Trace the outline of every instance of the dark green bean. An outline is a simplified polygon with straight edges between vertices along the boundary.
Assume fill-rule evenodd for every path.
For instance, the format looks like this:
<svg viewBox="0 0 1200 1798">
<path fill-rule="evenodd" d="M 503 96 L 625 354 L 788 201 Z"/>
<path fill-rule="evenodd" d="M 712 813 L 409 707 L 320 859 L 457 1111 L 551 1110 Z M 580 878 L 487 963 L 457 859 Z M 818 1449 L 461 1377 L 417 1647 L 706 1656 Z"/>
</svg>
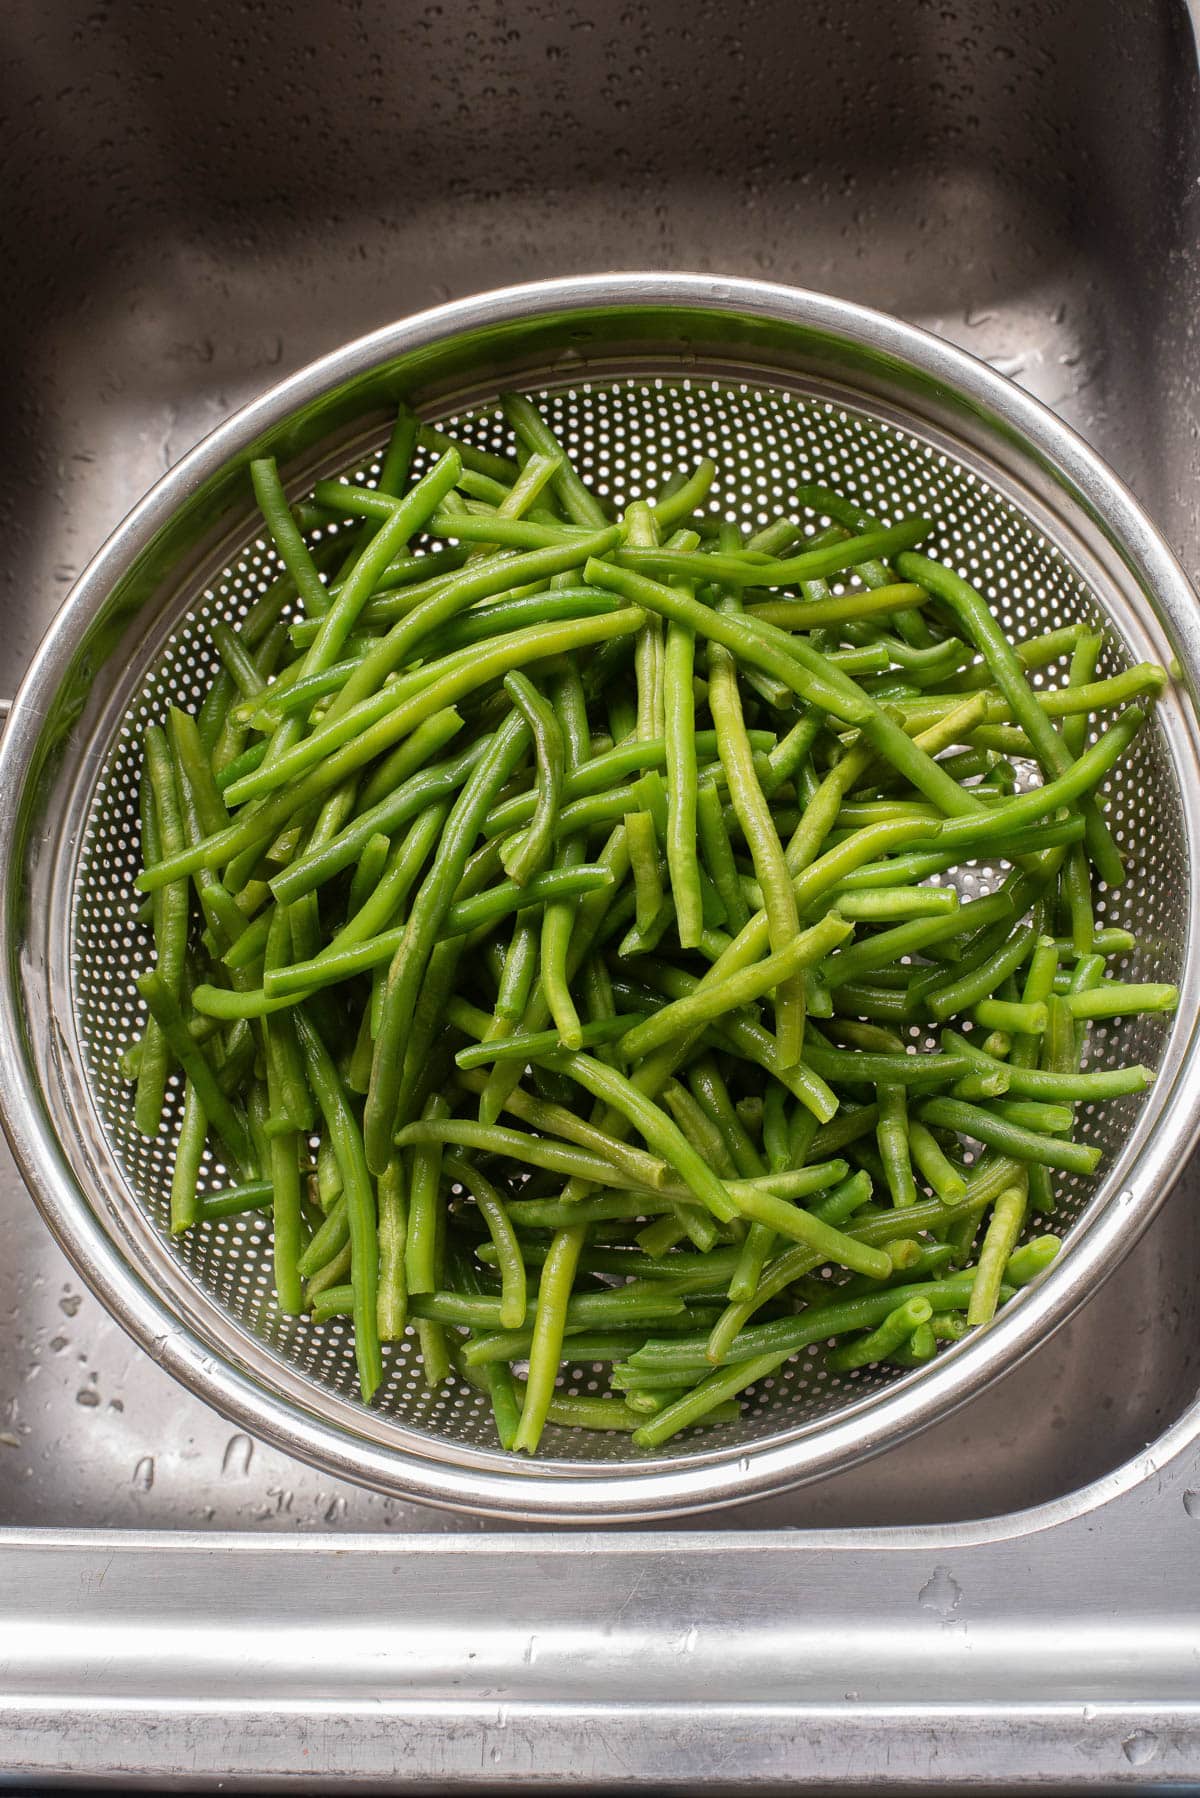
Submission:
<svg viewBox="0 0 1200 1798">
<path fill-rule="evenodd" d="M 378 1243 L 376 1201 L 360 1131 L 331 1057 L 302 1007 L 296 1013 L 296 1027 L 311 1084 L 331 1139 L 342 1177 L 351 1251 L 355 1352 L 363 1401 L 369 1403 L 382 1377 L 377 1308 L 379 1247 Z"/>
<path fill-rule="evenodd" d="M 1101 1160 L 1102 1151 L 1094 1146 L 1058 1140 L 1010 1123 L 984 1108 L 955 1099 L 939 1097 L 920 1102 L 919 1115 L 926 1124 L 960 1132 L 1019 1160 L 1033 1161 L 1083 1174 L 1093 1173 Z"/>
</svg>

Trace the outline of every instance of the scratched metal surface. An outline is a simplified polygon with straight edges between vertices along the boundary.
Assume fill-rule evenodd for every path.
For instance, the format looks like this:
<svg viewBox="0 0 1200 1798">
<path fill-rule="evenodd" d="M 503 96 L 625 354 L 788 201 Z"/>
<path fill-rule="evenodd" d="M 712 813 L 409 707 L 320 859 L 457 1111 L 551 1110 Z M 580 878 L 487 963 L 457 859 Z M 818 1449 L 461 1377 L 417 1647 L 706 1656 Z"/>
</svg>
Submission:
<svg viewBox="0 0 1200 1798">
<path fill-rule="evenodd" d="M 281 0 L 271 8 L 11 1 L 0 29 L 2 318 L 8 378 L 0 392 L 3 688 L 14 685 L 58 599 L 98 541 L 156 476 L 232 408 L 325 349 L 408 310 L 499 283 L 613 266 L 716 269 L 821 287 L 931 326 L 1011 374 L 1075 425 L 1133 486 L 1194 573 L 1198 566 L 1196 61 L 1186 8 L 1166 0 L 1030 0 L 1021 6 L 852 0 L 830 7 L 749 0 L 733 14 L 714 0 L 518 0 L 467 7 L 458 0 Z M 533 1762 L 566 1778 L 739 1783 L 942 1779 L 1139 1783 L 1200 1776 L 1181 1680 L 1197 1652 L 1187 1616 L 1200 1476 L 1194 1452 L 1196 1176 L 1192 1169 L 1120 1277 L 1026 1366 L 920 1440 L 821 1485 L 628 1547 L 539 1540 L 536 1560 L 449 1540 L 485 1527 L 342 1487 L 239 1435 L 163 1376 L 80 1290 L 0 1155 L 0 1524 L 51 1535 L 7 1538 L 1 1591 L 18 1646 L 0 1681 L 0 1773 L 182 1780 L 288 1778 L 533 1783 Z M 196 1622 L 238 1597 L 264 1608 L 295 1580 L 278 1558 L 312 1539 L 333 1659 L 348 1655 L 338 1717 L 315 1704 L 326 1758 L 304 1763 L 318 1736 L 278 1721 L 314 1691 L 307 1649 L 286 1668 L 264 1636 L 244 1651 L 218 1635 L 205 1662 L 251 1666 L 268 1715 L 230 1703 L 217 1730 L 194 1705 Z M 561 1650 L 537 1676 L 505 1635 L 482 1668 L 471 1622 L 485 1586 L 520 1611 L 562 1593 L 550 1631 Z M 718 1544 L 752 1602 L 740 1661 L 729 1629 L 707 1641 L 693 1677 L 649 1691 L 622 1721 L 648 1665 L 729 1610 L 733 1587 L 709 1577 Z M 985 1720 L 987 1679 L 957 1684 L 963 1622 L 1027 1666 Z M 371 1645 L 407 1567 L 417 1581 L 392 1638 L 379 1726 L 366 1722 Z M 151 1550 L 114 1538 L 111 1608 L 94 1530 L 152 1531 L 181 1576 L 169 1607 Z M 413 1671 L 441 1590 L 457 1593 L 452 1651 L 426 1683 Z M 750 1719 L 765 1641 L 780 1651 L 777 1730 Z M 671 1727 L 672 1705 L 726 1696 L 740 1728 L 717 1739 L 698 1718 Z M 1090 1648 L 1069 1618 L 1112 1621 L 1116 1566 L 1128 1632 Z M 629 1592 L 623 1552 L 658 1560 L 619 1620 L 605 1590 Z M 599 1669 L 589 1704 L 561 1684 L 570 1654 Z M 95 1727 L 67 1753 L 62 1717 L 93 1695 Z M 331 1537 L 350 1549 L 357 1575 L 337 1596 Z M 1133 1458 L 1133 1471 L 1087 1504 L 1073 1494 Z M 113 1641 L 126 1673 L 85 1685 Z M 82 1591 L 88 1635 L 56 1633 Z M 1025 1523 L 979 1524 L 1032 1504 L 1051 1508 Z M 536 1720 L 557 1692 L 566 1706 L 556 1733 Z M 1174 1424 L 1170 1472 L 1147 1446 Z M 1038 1641 L 1060 1641 L 1057 1669 L 1030 1658 Z M 506 1735 L 495 1706 L 512 1701 L 522 1718 Z M 438 1750 L 414 1717 L 443 1718 Z M 791 1702 L 819 1671 L 810 1714 Z M 352 1641 L 354 1610 L 380 1597 Z M 173 1532 L 207 1531 L 207 1551 Z"/>
</svg>

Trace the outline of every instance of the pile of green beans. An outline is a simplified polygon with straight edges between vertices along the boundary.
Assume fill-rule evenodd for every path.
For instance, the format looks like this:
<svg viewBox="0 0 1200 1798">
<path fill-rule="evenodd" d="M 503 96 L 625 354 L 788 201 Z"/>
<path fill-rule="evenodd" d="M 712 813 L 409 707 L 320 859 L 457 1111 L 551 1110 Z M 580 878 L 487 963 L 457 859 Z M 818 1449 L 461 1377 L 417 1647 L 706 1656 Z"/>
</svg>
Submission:
<svg viewBox="0 0 1200 1798">
<path fill-rule="evenodd" d="M 178 1123 L 169 1223 L 179 1234 L 246 1211 L 271 1213 L 276 1296 L 283 1313 L 350 1319 L 363 1400 L 382 1387 L 386 1345 L 413 1334 L 431 1387 L 457 1374 L 488 1395 L 502 1446 L 533 1454 L 547 1424 L 627 1432 L 641 1450 L 738 1415 L 740 1394 L 818 1344 L 835 1372 L 926 1363 L 1049 1265 L 1060 1239 L 1030 1232 L 1054 1213 L 1059 1176 L 1094 1174 L 1101 1152 L 1075 1134 L 1076 1108 L 1146 1089 L 1148 1068 L 1084 1069 L 1088 1020 L 1172 1009 L 1176 990 L 1120 978 L 1133 936 L 1096 920 L 1094 900 L 1124 874 L 1102 798 L 1167 680 L 1150 664 L 1100 678 L 1103 633 L 1085 622 L 1010 643 L 979 592 L 919 548 L 933 529 L 919 514 L 882 524 L 824 488 L 800 489 L 795 511 L 748 535 L 725 515 L 742 511 L 707 459 L 619 513 L 589 490 L 530 401 L 506 397 L 511 458 L 455 443 L 401 411 L 374 485 L 326 480 L 293 506 L 270 459 L 252 465 L 253 485 L 280 574 L 236 625 L 214 624 L 212 685 L 194 715 L 174 708 L 145 732 L 138 901 L 153 964 L 138 980 L 146 1026 L 126 1058 L 138 1128 L 149 1137 Z M 1007 869 L 992 893 L 962 901 L 954 875 L 977 860 Z M 605 1397 L 571 1393 L 563 1372 L 582 1363 L 609 1369 Z"/>
</svg>

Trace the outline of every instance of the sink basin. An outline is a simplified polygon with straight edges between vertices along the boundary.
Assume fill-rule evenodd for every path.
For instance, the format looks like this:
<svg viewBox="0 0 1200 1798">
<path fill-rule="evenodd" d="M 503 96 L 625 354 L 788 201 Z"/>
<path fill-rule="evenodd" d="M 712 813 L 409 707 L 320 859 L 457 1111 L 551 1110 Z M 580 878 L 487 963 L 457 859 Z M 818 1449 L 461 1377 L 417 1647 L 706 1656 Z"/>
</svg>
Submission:
<svg viewBox="0 0 1200 1798">
<path fill-rule="evenodd" d="M 577 3 L 305 0 L 269 7 L 11 0 L 0 89 L 7 177 L 0 191 L 1 319 L 10 377 L 0 396 L 0 436 L 5 448 L 2 691 L 14 685 L 68 584 L 135 499 L 212 425 L 279 377 L 346 339 L 445 298 L 546 275 L 649 266 L 754 275 L 830 291 L 927 325 L 1009 374 L 1072 423 L 1131 485 L 1192 573 L 1200 566 L 1197 301 L 1200 206 L 1196 44 L 1187 7 L 1165 0 L 852 0 L 800 10 L 786 0 L 581 0 Z M 49 1239 L 6 1155 L 0 1167 L 0 1526 L 44 1530 L 465 1533 L 493 1528 L 341 1485 L 240 1434 L 174 1384 L 108 1320 Z M 932 1430 L 863 1466 L 767 1502 L 691 1520 L 672 1540 L 718 1531 L 870 1530 L 967 1524 L 1061 1501 L 1128 1462 L 1184 1415 L 1197 1390 L 1200 1166 L 1193 1166 L 1115 1278 L 1023 1366 Z"/>
<path fill-rule="evenodd" d="M 834 8 L 790 48 L 787 6 L 748 6 L 735 39 L 714 7 L 507 8 L 502 27 L 442 4 L 385 10 L 364 34 L 353 10 L 311 0 L 272 34 L 273 79 L 261 86 L 256 15 L 239 7 L 29 12 L 4 102 L 10 169 L 0 221 L 10 275 L 0 302 L 14 380 L 0 404 L 8 470 L 4 678 L 13 684 L 70 580 L 144 488 L 225 414 L 294 367 L 391 317 L 494 284 L 613 266 L 661 266 L 768 275 L 886 308 L 946 335 L 1020 381 L 1077 427 L 1127 478 L 1190 567 L 1197 567 L 1194 300 L 1196 62 L 1179 8 L 1142 6 L 1131 64 L 1128 7 L 1073 4 L 962 11 L 867 0 Z M 134 1349 L 71 1278 L 6 1164 L 0 1188 L 8 1244 L 0 1284 L 0 1519 L 16 1523 L 464 1529 L 476 1526 L 341 1487 L 263 1447 L 245 1444 Z M 1190 1171 L 1158 1223 L 1106 1289 L 1025 1367 L 941 1426 L 868 1467 L 714 1521 L 732 1526 L 922 1522 L 994 1514 L 1071 1491 L 1158 1435 L 1195 1391 L 1197 1191 Z M 693 129 L 695 93 L 710 86 L 720 63 L 721 132 Z M 822 70 L 817 107 L 800 69 Z"/>
</svg>

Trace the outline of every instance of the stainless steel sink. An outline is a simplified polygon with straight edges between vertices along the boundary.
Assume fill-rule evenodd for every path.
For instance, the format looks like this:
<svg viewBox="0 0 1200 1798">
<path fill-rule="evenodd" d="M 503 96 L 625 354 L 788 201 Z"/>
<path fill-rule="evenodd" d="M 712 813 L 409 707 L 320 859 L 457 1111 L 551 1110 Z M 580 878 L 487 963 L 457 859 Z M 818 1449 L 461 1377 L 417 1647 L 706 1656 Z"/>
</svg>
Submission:
<svg viewBox="0 0 1200 1798">
<path fill-rule="evenodd" d="M 124 510 L 224 414 L 296 365 L 396 315 L 496 284 L 615 267 L 685 268 L 769 276 L 871 303 L 934 328 L 1005 371 L 1065 416 L 1116 466 L 1194 572 L 1200 567 L 1200 108 L 1195 37 L 1187 7 L 1167 0 L 455 0 L 206 5 L 9 0 L 0 70 L 5 455 L 2 686 L 11 688 L 72 577 Z M 124 1679 L 139 1651 L 122 1632 L 137 1622 L 161 1669 L 217 1593 L 255 1593 L 258 1626 L 287 1633 L 283 1553 L 326 1575 L 325 1628 L 339 1612 L 335 1548 L 373 1556 L 396 1593 L 392 1629 L 429 1627 L 423 1601 L 406 1612 L 394 1533 L 422 1585 L 520 1613 L 522 1579 L 494 1573 L 512 1553 L 574 1594 L 578 1627 L 602 1661 L 627 1621 L 652 1645 L 676 1618 L 666 1591 L 654 1613 L 655 1580 L 704 1582 L 712 1565 L 756 1581 L 751 1622 L 800 1676 L 835 1652 L 821 1633 L 784 1627 L 831 1555 L 845 1617 L 863 1637 L 860 1679 L 852 1641 L 839 1637 L 845 1719 L 857 1706 L 903 1705 L 903 1678 L 887 1673 L 889 1583 L 922 1567 L 910 1614 L 944 1647 L 965 1616 L 952 1591 L 984 1567 L 975 1623 L 1019 1633 L 1075 1626 L 1111 1591 L 1145 1631 L 1126 1696 L 1145 1707 L 1157 1625 L 1195 1605 L 1182 1518 L 1200 1517 L 1195 1449 L 1200 1167 L 1186 1171 L 1173 1198 L 1115 1277 L 1050 1343 L 993 1390 L 918 1439 L 857 1470 L 676 1532 L 602 1538 L 496 1537 L 497 1560 L 427 1540 L 493 1528 L 341 1486 L 251 1441 L 181 1391 L 110 1323 L 49 1241 L 9 1161 L 0 1165 L 0 1610 L 11 1604 L 14 1635 L 0 1625 L 0 1776 L 75 1771 L 119 1784 L 192 1765 L 198 1781 L 307 1774 L 333 1782 L 342 1762 L 301 1759 L 287 1731 L 220 1735 L 187 1708 L 190 1683 L 95 1682 L 110 1627 L 122 1642 Z M 889 1772 L 863 1732 L 841 1761 L 818 1731 L 799 1758 L 774 1759 L 739 1735 L 726 1760 L 681 1758 L 679 1779 L 714 1783 L 951 1782 L 984 1774 L 998 1785 L 1042 1771 L 1064 1784 L 1200 1776 L 1200 1743 L 1173 1682 L 1197 1643 L 1182 1640 L 1161 1691 L 1183 1710 L 1094 1735 L 1125 1689 L 1114 1671 L 1064 1691 L 1044 1759 L 984 1749 L 985 1737 L 943 1722 L 939 1762 L 919 1726 Z M 564 1777 L 668 1785 L 675 1775 L 617 1730 L 571 1749 L 564 1717 L 534 1759 Z M 116 1727 L 73 1761 L 51 1723 L 76 1687 L 116 1714 L 136 1696 L 180 1758 L 141 1757 Z M 405 1778 L 481 1784 L 535 1778 L 521 1758 L 537 1731 L 491 1739 L 477 1771 L 418 1728 Z M 717 1672 L 641 1689 L 636 1659 L 597 1682 L 597 1705 L 670 1706 L 721 1689 Z M 946 1704 L 1026 1702 L 1014 1669 L 946 1689 Z M 467 1657 L 450 1685 L 491 1704 L 514 1670 L 492 1661 L 485 1681 Z M 162 1552 L 178 1556 L 182 1586 L 158 1601 L 137 1584 Z M 71 1642 L 51 1627 L 85 1594 L 96 1634 Z M 532 1701 L 571 1707 L 570 1683 L 531 1680 Z M 382 1779 L 394 1765 L 364 1730 L 361 1772 Z M 633 1607 L 596 1610 L 599 1565 Z M 908 1687 L 915 1718 L 928 1714 L 927 1672 Z M 1138 1537 L 1136 1605 L 1119 1573 Z M 306 1688 L 265 1682 L 283 1710 Z M 112 1615 L 102 1572 L 117 1566 Z"/>
</svg>

